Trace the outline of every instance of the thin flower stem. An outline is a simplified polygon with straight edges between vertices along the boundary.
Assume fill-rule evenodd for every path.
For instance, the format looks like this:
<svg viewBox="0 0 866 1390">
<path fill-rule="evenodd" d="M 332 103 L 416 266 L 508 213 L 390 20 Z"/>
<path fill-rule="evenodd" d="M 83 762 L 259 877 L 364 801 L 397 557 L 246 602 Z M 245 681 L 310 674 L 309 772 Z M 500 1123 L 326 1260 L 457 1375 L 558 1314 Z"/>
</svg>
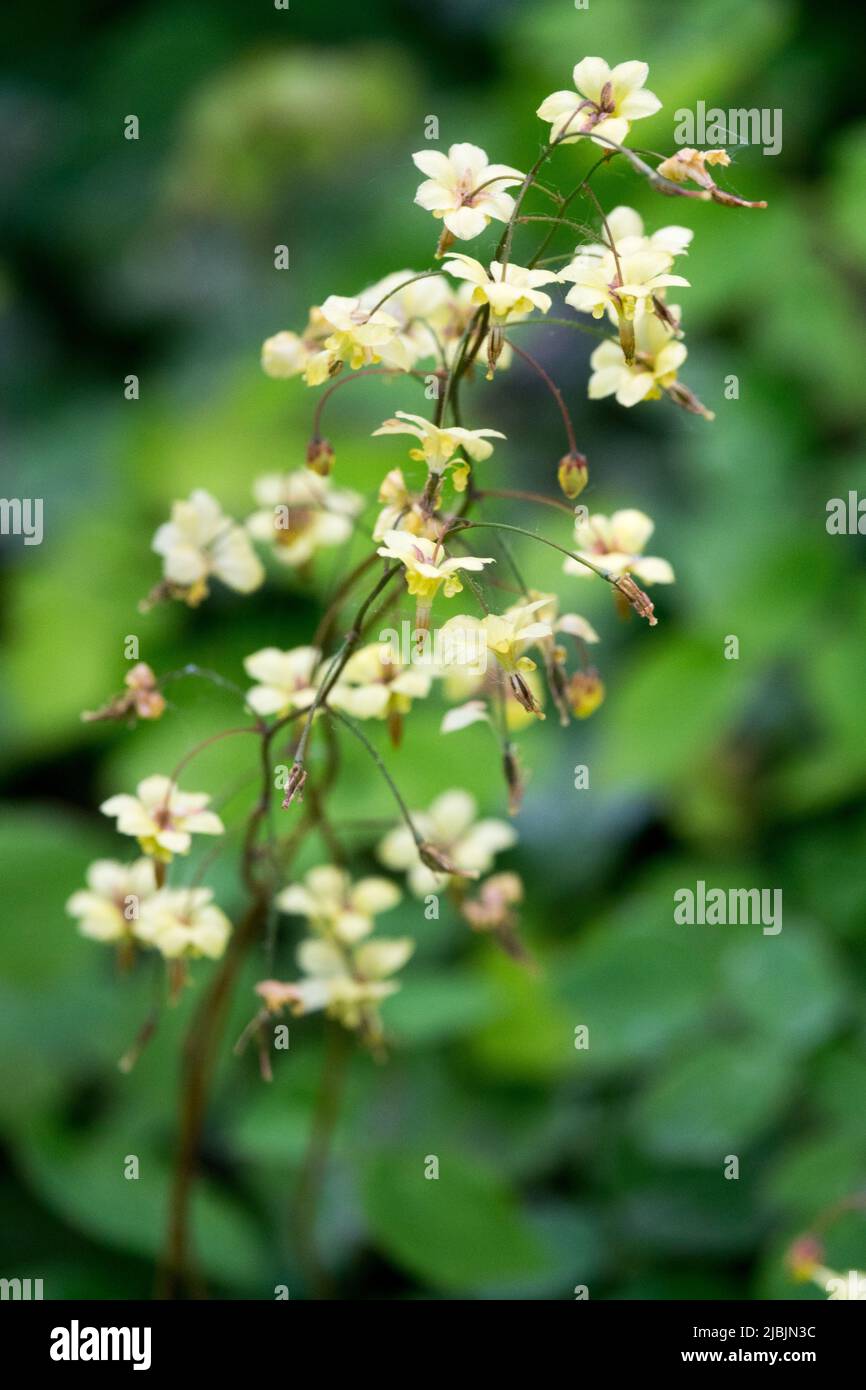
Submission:
<svg viewBox="0 0 866 1390">
<path fill-rule="evenodd" d="M 311 434 L 314 439 L 319 438 L 321 430 L 321 421 L 324 410 L 328 402 L 335 392 L 347 385 L 360 379 L 377 376 L 387 376 L 391 377 L 408 376 L 425 381 L 428 374 L 415 371 L 402 371 L 398 368 L 380 367 L 375 367 L 351 372 L 346 375 L 341 375 L 326 389 L 317 402 L 313 417 Z"/>
<path fill-rule="evenodd" d="M 368 318 L 371 318 L 381 307 L 389 299 L 406 287 L 421 280 L 443 274 L 440 268 L 435 268 L 425 272 L 419 273 L 407 279 L 387 292 L 373 307 L 369 312 Z"/>
<path fill-rule="evenodd" d="M 483 489 L 476 492 L 476 500 L 482 500 L 488 497 L 501 499 L 527 501 L 550 507 L 564 512 L 573 517 L 573 507 L 562 499 L 548 497 L 541 494 L 530 491 L 515 489 Z"/>
<path fill-rule="evenodd" d="M 535 371 L 545 384 L 548 390 L 555 400 L 561 415 L 565 429 L 570 453 L 575 454 L 579 452 L 577 446 L 572 421 L 560 390 L 545 369 L 529 352 L 507 339 L 513 351 Z"/>
<path fill-rule="evenodd" d="M 424 841 L 413 821 L 407 805 L 385 763 L 374 746 L 353 720 L 348 717 L 341 711 L 329 706 L 328 713 L 346 727 L 365 748 L 385 780 L 400 810 L 402 816 L 414 839 L 416 846 L 421 847 Z"/>
<path fill-rule="evenodd" d="M 461 520 L 459 523 L 460 529 L 468 529 L 485 528 L 511 531 L 528 537 L 560 552 L 584 566 L 617 588 L 620 587 L 617 576 L 603 570 L 584 557 L 535 532 L 509 523 L 482 521 Z"/>
</svg>

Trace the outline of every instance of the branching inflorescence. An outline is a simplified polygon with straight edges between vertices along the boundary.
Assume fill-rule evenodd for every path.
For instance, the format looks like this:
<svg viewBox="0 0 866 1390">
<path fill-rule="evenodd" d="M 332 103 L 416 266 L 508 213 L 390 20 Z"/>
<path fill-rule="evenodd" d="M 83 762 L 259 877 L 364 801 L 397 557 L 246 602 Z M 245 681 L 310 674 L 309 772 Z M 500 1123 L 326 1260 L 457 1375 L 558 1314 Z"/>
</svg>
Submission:
<svg viewBox="0 0 866 1390">
<path fill-rule="evenodd" d="M 288 651 L 270 646 L 245 658 L 249 689 L 194 666 L 159 678 L 141 661 L 126 676 L 127 689 L 90 719 L 159 718 L 168 683 L 196 675 L 233 690 L 250 722 L 214 735 L 170 774 L 150 775 L 133 794 L 113 795 L 101 808 L 141 849 L 135 862 L 97 861 L 68 906 L 86 936 L 118 945 L 124 961 L 147 949 L 167 960 L 173 998 L 183 987 L 187 960 L 202 956 L 222 962 L 194 1021 L 184 1078 L 180 1148 L 167 1261 L 177 1272 L 187 1244 L 186 1213 L 213 1054 L 238 968 L 250 946 L 271 932 L 276 913 L 304 920 L 297 981 L 262 980 L 249 1035 L 260 1035 L 287 1008 L 296 1015 L 320 1009 L 379 1055 L 384 1042 L 379 1010 L 412 952 L 412 939 L 378 934 L 377 919 L 400 900 L 399 874 L 411 895 L 447 895 L 472 929 L 489 933 L 515 957 L 525 959 L 515 916 L 524 889 L 515 873 L 490 871 L 517 837 L 509 819 L 481 818 L 469 792 L 446 788 L 425 811 L 410 810 L 379 747 L 378 722 L 395 750 L 414 704 L 438 692 L 451 702 L 440 727 L 446 736 L 485 720 L 498 742 L 509 812 L 518 811 L 524 783 L 513 736 L 552 705 L 561 724 L 593 714 L 605 692 L 588 652 L 600 637 L 584 616 L 561 610 L 560 596 L 528 586 L 507 545 L 517 535 L 562 552 L 564 575 L 606 582 L 620 611 L 657 622 L 646 587 L 675 580 L 668 560 L 645 554 L 654 523 L 635 508 L 595 516 L 576 504 L 589 472 L 561 391 L 512 330 L 542 321 L 596 333 L 588 390 L 591 400 L 612 396 L 625 408 L 662 398 L 709 420 L 713 416 L 678 377 L 686 358 L 680 308 L 667 297 L 690 284 L 675 267 L 687 253 L 693 232 L 676 224 L 649 229 L 629 206 L 604 212 L 591 185 L 596 169 L 616 159 L 663 195 L 754 208 L 716 184 L 711 171 L 730 162 L 723 151 L 682 150 L 653 166 L 625 145 L 632 122 L 659 110 L 641 61 L 609 66 L 592 56 L 574 68 L 574 88 L 549 95 L 536 114 L 550 124 L 550 137 L 529 172 L 489 162 L 483 149 L 466 142 L 412 156 L 424 178 L 414 200 L 442 224 L 431 270 L 396 272 L 354 296 L 332 294 L 312 310 L 303 332 L 280 331 L 263 343 L 262 364 L 267 375 L 321 389 L 304 467 L 254 481 L 255 512 L 240 525 L 203 489 L 176 503 L 153 540 L 164 574 L 142 607 L 170 599 L 199 606 L 215 580 L 244 595 L 266 582 L 260 546 L 276 564 L 304 573 L 320 550 L 343 546 L 359 527 L 365 498 L 331 479 L 337 460 L 321 425 L 331 394 L 358 377 L 379 376 L 423 385 L 432 416 L 401 408 L 373 431 L 384 460 L 378 513 L 364 558 L 344 578 L 308 644 Z M 177 887 L 168 882 L 172 865 L 197 835 L 220 836 L 225 828 L 205 795 L 179 789 L 178 778 L 203 746 L 243 733 L 258 744 L 260 792 L 244 830 L 242 870 L 250 908 L 234 929 L 207 886 Z M 505 437 L 484 414 L 485 375 L 526 369 L 541 380 L 563 422 L 566 450 L 557 468 L 526 492 L 487 486 L 486 464 Z M 396 802 L 396 824 L 375 840 L 378 861 L 391 876 L 354 877 L 326 808 L 343 738 L 357 739 L 375 762 Z M 565 510 L 575 523 L 573 544 L 486 515 L 488 500 L 510 497 L 538 507 L 541 521 Z M 566 165 L 585 147 L 592 159 L 573 191 L 563 195 L 540 181 L 540 173 L 561 145 Z M 294 882 L 290 864 L 305 836 L 317 831 L 328 859 Z M 581 199 L 591 230 L 568 255 L 547 255 L 554 238 L 584 226 L 567 215 Z M 481 260 L 454 248 L 483 236 L 493 221 L 502 227 L 492 258 Z M 410 639 L 402 642 L 392 619 L 404 593 L 415 599 Z M 308 774 L 308 753 L 314 736 L 326 751 L 322 771 Z M 393 461 L 394 437 L 411 440 L 406 471 Z M 275 830 L 270 806 L 277 785 L 288 827 Z M 470 426 L 464 419 L 463 387 L 475 383 Z M 490 596 L 511 587 L 518 599 L 505 608 Z M 549 316 L 557 292 L 574 316 Z M 461 611 L 468 588 L 478 612 Z M 541 211 L 526 211 L 538 192 Z"/>
</svg>

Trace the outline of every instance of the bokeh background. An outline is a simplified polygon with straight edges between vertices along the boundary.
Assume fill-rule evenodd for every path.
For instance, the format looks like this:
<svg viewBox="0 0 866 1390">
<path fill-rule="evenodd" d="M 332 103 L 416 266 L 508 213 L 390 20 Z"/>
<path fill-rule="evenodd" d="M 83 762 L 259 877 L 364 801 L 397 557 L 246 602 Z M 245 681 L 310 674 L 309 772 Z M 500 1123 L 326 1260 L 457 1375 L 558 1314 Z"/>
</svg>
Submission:
<svg viewBox="0 0 866 1390">
<path fill-rule="evenodd" d="M 115 1065 L 146 1017 L 155 984 L 149 969 L 119 978 L 109 952 L 78 937 L 63 908 L 92 857 L 125 851 L 95 807 L 238 718 L 231 696 L 196 681 L 173 686 L 169 716 L 131 731 L 78 719 L 122 686 L 126 634 L 159 672 L 196 660 L 240 681 L 247 651 L 306 642 L 334 570 L 333 553 L 301 584 L 282 573 L 250 600 L 217 591 L 201 610 L 135 608 L 159 575 L 149 540 L 172 500 L 203 484 L 235 515 L 247 515 L 254 475 L 301 463 L 314 398 L 301 384 L 268 381 L 258 367 L 259 342 L 332 292 L 353 293 L 393 269 L 428 265 L 435 229 L 412 201 L 426 115 L 439 117 L 442 144 L 473 139 L 497 160 L 528 167 L 544 132 L 533 110 L 585 54 L 647 59 L 664 108 L 632 141 L 668 154 L 677 106 L 782 107 L 783 152 L 737 151 L 728 186 L 770 202 L 765 214 L 650 198 L 619 163 L 595 180 L 604 205 L 630 201 L 653 221 L 694 226 L 684 303 L 690 355 L 683 377 L 718 414 L 713 426 L 658 402 L 629 411 L 584 399 L 590 339 L 549 326 L 523 335 L 565 388 L 591 468 L 590 508 L 642 507 L 658 522 L 651 550 L 672 560 L 679 582 L 658 597 L 659 628 L 618 621 L 601 586 L 565 577 L 542 547 L 518 546 L 521 567 L 596 622 L 608 699 L 593 719 L 560 732 L 552 718 L 521 736 L 532 778 L 509 865 L 526 878 L 525 934 L 542 967 L 530 976 L 448 914 L 432 923 L 407 899 L 387 924 L 419 939 L 400 994 L 387 1007 L 391 1061 L 353 1060 L 319 1218 L 319 1248 L 343 1298 L 569 1298 L 580 1283 L 596 1298 L 821 1297 L 789 1280 L 782 1258 L 789 1240 L 866 1182 L 864 584 L 862 538 L 826 534 L 825 502 L 860 485 L 866 243 L 866 139 L 853 34 L 804 0 L 695 0 L 695 4 L 472 0 L 271 5 L 214 0 L 143 0 L 120 7 L 7 7 L 0 21 L 8 64 L 0 89 L 4 247 L 0 272 L 4 495 L 45 498 L 44 544 L 3 539 L 0 1075 L 2 1275 L 44 1278 L 46 1297 L 149 1297 L 163 1227 L 182 1034 L 212 968 L 206 962 L 129 1077 Z M 195 1235 L 213 1295 L 270 1298 L 277 1283 L 304 1297 L 291 1205 L 322 1065 L 322 1020 L 298 1021 L 269 1088 L 250 1057 L 221 1056 L 207 1131 Z M 510 438 L 487 467 L 499 485 L 552 488 L 561 427 L 538 382 L 519 368 L 465 394 L 470 423 L 501 426 Z M 448 785 L 469 786 L 489 815 L 504 806 L 492 742 L 483 726 L 439 740 L 440 708 L 417 708 L 393 771 L 416 808 Z M 418 409 L 416 390 L 376 381 L 339 393 L 327 429 L 338 450 L 337 481 L 367 489 L 397 460 L 397 446 L 367 435 L 395 407 Z M 716 886 L 783 888 L 785 929 L 674 926 L 671 894 L 701 878 Z M 353 746 L 335 817 L 391 816 L 386 790 Z M 224 800 L 250 771 L 242 739 L 204 753 L 187 783 Z M 840 1269 L 866 1265 L 866 1220 L 853 1214 L 832 1224 L 827 1258 Z M 240 909 L 236 830 L 209 876 L 227 910 Z M 499 507 L 495 514 L 568 540 L 568 519 Z M 587 157 L 575 146 L 559 153 L 549 175 L 567 190 Z M 251 1016 L 254 960 L 237 995 L 228 1042 Z M 299 923 L 283 922 L 280 972 L 288 976 Z M 370 869 L 369 838 L 353 836 L 354 867 Z M 249 803 L 249 787 L 224 806 L 233 827 Z M 421 1180 L 426 1154 L 440 1156 L 440 1183 Z M 275 244 L 290 246 L 291 271 L 273 269 Z M 573 790 L 574 765 L 590 767 L 590 790 Z M 140 376 L 140 400 L 123 400 L 126 374 Z M 576 1025 L 590 1026 L 590 1051 L 574 1051 Z M 140 140 L 123 139 L 125 115 L 139 116 Z M 140 1156 L 140 1180 L 123 1179 L 127 1154 Z M 723 1179 L 727 1154 L 740 1156 L 740 1180 Z M 739 637 L 740 660 L 723 659 L 725 636 Z"/>
</svg>

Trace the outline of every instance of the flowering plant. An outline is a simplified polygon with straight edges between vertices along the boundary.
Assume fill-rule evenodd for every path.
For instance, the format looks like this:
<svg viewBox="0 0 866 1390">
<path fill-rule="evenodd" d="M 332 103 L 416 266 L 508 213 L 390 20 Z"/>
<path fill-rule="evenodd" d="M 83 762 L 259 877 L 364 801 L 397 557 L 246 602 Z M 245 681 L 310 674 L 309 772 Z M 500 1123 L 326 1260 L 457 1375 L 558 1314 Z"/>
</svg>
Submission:
<svg viewBox="0 0 866 1390">
<path fill-rule="evenodd" d="M 607 584 L 619 613 L 657 623 L 654 603 L 643 587 L 675 581 L 669 560 L 643 553 L 654 527 L 634 506 L 592 516 L 578 501 L 590 475 L 564 395 L 516 332 L 542 320 L 600 337 L 591 359 L 588 398 L 613 396 L 625 409 L 662 398 L 696 415 L 713 417 L 677 375 L 686 358 L 681 312 L 666 296 L 690 285 L 673 265 L 687 254 L 692 232 L 675 224 L 651 228 L 627 205 L 604 211 L 592 187 L 596 170 L 616 159 L 661 194 L 737 206 L 703 169 L 725 161 L 689 150 L 652 167 L 624 143 L 634 122 L 659 110 L 644 63 L 586 57 L 574 68 L 574 88 L 548 96 L 537 109 L 551 134 L 528 172 L 494 162 L 474 143 L 411 156 L 425 177 L 414 200 L 439 223 L 430 269 L 391 273 L 374 286 L 326 295 L 299 332 L 280 329 L 262 347 L 263 371 L 281 383 L 295 378 L 319 393 L 306 458 L 288 474 L 265 474 L 251 483 L 257 509 L 241 524 L 202 487 L 174 505 L 152 541 L 164 573 L 144 604 L 172 601 L 198 608 L 217 582 L 242 596 L 266 583 L 265 556 L 294 573 L 309 574 L 320 550 L 337 550 L 361 524 L 364 503 L 321 426 L 332 393 L 362 376 L 396 379 L 404 393 L 423 385 L 433 418 L 401 407 L 372 432 L 382 457 L 381 512 L 366 532 L 367 554 L 343 578 L 306 644 L 287 651 L 275 644 L 249 653 L 243 664 L 251 685 L 235 691 L 248 722 L 213 734 L 202 746 L 243 734 L 257 747 L 261 791 L 243 830 L 244 916 L 233 927 L 208 885 L 180 883 L 176 873 L 197 835 L 222 837 L 226 826 L 204 794 L 179 788 L 178 779 L 199 751 L 106 800 L 100 809 L 137 842 L 137 860 L 96 862 L 67 907 L 90 939 L 115 944 L 127 963 L 146 950 L 166 959 L 172 999 L 178 999 L 197 956 L 220 962 L 196 1020 L 183 1086 L 180 1143 L 166 1264 L 168 1282 L 182 1280 L 188 1259 L 189 1198 L 224 1002 L 252 945 L 263 939 L 272 951 L 277 916 L 305 919 L 296 980 L 260 979 L 243 1041 L 258 1038 L 263 1076 L 270 1077 L 272 1032 L 282 1015 L 324 1011 L 333 1025 L 381 1058 L 388 1042 L 382 1007 L 396 991 L 415 944 L 409 936 L 378 935 L 376 917 L 396 907 L 407 891 L 434 918 L 443 895 L 470 930 L 488 932 L 513 958 L 529 961 L 518 931 L 523 883 L 497 860 L 513 847 L 525 780 L 515 736 L 552 706 L 561 725 L 590 716 L 603 701 L 604 686 L 587 650 L 600 636 L 580 613 L 559 613 L 577 594 L 574 575 Z M 411 810 L 398 787 L 402 724 L 428 698 L 450 702 L 442 734 L 485 720 L 497 739 L 507 818 L 485 814 L 463 788 L 444 788 L 427 810 Z M 489 380 L 525 367 L 539 377 L 562 419 L 566 451 L 530 493 L 492 487 L 500 453 L 517 444 L 489 421 Z M 344 734 L 360 743 L 381 772 L 395 804 L 395 823 L 368 846 L 390 876 L 357 876 L 327 810 Z M 139 662 L 128 690 L 90 718 L 160 718 L 166 714 L 165 687 L 180 674 L 226 680 L 193 667 L 161 677 Z M 563 594 L 529 588 L 508 547 L 514 534 L 562 554 Z M 566 513 L 574 527 L 573 543 L 491 516 L 489 502 L 510 498 L 538 509 L 539 521 Z M 539 175 L 562 145 L 566 170 L 584 147 L 593 160 L 567 195 L 545 185 Z M 553 237 L 581 226 L 566 215 L 578 198 L 587 201 L 593 231 L 565 254 L 547 255 Z M 401 653 L 382 639 L 381 622 L 401 610 L 412 614 L 413 642 Z M 306 837 L 318 837 L 322 860 L 299 882 L 292 868 Z M 415 661 L 434 623 L 447 641 L 439 665 Z M 477 258 L 451 247 L 483 237 L 495 222 L 496 242 Z M 328 752 L 324 772 L 308 767 L 314 740 Z M 515 240 L 545 223 L 541 240 L 515 252 Z M 538 193 L 554 206 L 543 216 L 525 210 Z M 281 792 L 282 829 L 273 816 L 276 788 Z M 563 300 L 562 318 L 550 319 L 556 295 Z M 394 751 L 394 770 L 382 751 L 386 737 Z"/>
</svg>

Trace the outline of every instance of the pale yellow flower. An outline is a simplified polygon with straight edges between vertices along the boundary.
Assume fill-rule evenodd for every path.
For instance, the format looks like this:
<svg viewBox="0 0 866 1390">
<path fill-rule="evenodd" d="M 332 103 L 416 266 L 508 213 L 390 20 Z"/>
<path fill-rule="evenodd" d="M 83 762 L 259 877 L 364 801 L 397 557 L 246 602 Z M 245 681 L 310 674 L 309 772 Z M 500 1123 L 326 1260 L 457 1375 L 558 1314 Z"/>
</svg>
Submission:
<svg viewBox="0 0 866 1390">
<path fill-rule="evenodd" d="M 377 501 L 385 504 L 377 517 L 372 534 L 373 540 L 380 541 L 388 530 L 400 528 L 413 534 L 434 536 L 439 530 L 439 523 L 425 515 L 420 505 L 420 495 L 409 490 L 401 469 L 395 467 L 386 475 L 380 486 Z"/>
<path fill-rule="evenodd" d="M 399 984 L 389 978 L 405 965 L 414 950 L 414 943 L 408 938 L 375 938 L 350 950 L 328 940 L 309 938 L 300 943 L 296 957 L 304 977 L 296 983 L 286 984 L 276 981 L 263 981 L 256 988 L 268 1008 L 277 1013 L 286 1003 L 296 1015 L 303 1015 L 322 1009 L 348 1029 L 362 1029 L 376 1041 L 381 1035 L 381 1025 L 377 1010 L 379 1004 L 399 989 Z"/>
<path fill-rule="evenodd" d="M 253 485 L 254 497 L 260 508 L 247 519 L 246 526 L 253 539 L 270 544 L 274 557 L 282 564 L 295 568 L 307 564 L 319 549 L 342 545 L 351 535 L 353 518 L 363 506 L 363 500 L 356 492 L 335 487 L 330 480 L 304 468 L 289 473 L 262 475 Z"/>
<path fill-rule="evenodd" d="M 458 616 L 445 623 L 440 634 L 447 658 L 449 645 L 454 643 L 457 650 L 467 650 L 472 639 L 480 640 L 486 650 L 492 653 L 507 676 L 513 695 L 527 711 L 542 717 L 540 704 L 525 681 L 524 674 L 536 670 L 536 664 L 526 653 L 528 648 L 544 639 L 552 639 L 553 630 L 548 623 L 538 620 L 538 610 L 549 604 L 545 597 L 528 604 L 514 606 L 503 615 L 487 614 L 483 619 L 467 616 Z"/>
<path fill-rule="evenodd" d="M 622 62 L 612 69 L 600 57 L 586 57 L 573 68 L 573 80 L 576 91 L 560 90 L 549 95 L 537 110 L 537 116 L 551 124 L 550 141 L 573 142 L 581 138 L 580 132 L 591 132 L 597 143 L 605 148 L 607 142 L 622 144 L 629 132 L 632 121 L 654 115 L 661 107 L 661 103 L 654 93 L 644 88 L 649 70 L 647 63 L 636 61 Z"/>
<path fill-rule="evenodd" d="M 454 788 L 439 795 L 426 812 L 412 812 L 412 819 L 425 843 L 434 847 L 463 875 L 476 877 L 489 871 L 497 854 L 513 846 L 518 838 L 512 826 L 498 819 L 477 819 L 477 802 L 468 792 Z M 422 897 L 438 891 L 449 882 L 450 875 L 433 871 L 421 862 L 414 838 L 406 825 L 402 823 L 384 837 L 377 850 L 380 861 L 389 869 L 407 872 L 409 884 L 416 896 Z"/>
<path fill-rule="evenodd" d="M 400 336 L 400 322 L 383 308 L 372 310 L 364 306 L 359 297 L 332 296 L 327 298 L 319 311 L 328 331 L 322 350 L 313 355 L 306 364 L 304 376 L 308 385 L 320 385 L 344 363 L 354 370 L 380 362 L 397 370 L 409 370 L 412 360 Z"/>
<path fill-rule="evenodd" d="M 420 441 L 422 447 L 410 450 L 410 458 L 426 462 L 430 472 L 441 475 L 461 448 L 472 461 L 486 460 L 493 452 L 492 438 L 504 439 L 505 435 L 499 431 L 490 429 L 471 430 L 455 426 L 441 428 L 420 416 L 397 410 L 396 417 L 387 420 L 373 432 L 374 436 L 401 434 L 412 435 Z M 460 470 L 460 480 L 455 469 L 455 488 L 465 490 L 467 469 L 464 465 Z"/>
<path fill-rule="evenodd" d="M 433 600 L 441 586 L 445 597 L 451 597 L 462 591 L 463 586 L 458 575 L 459 570 L 478 571 L 494 561 L 493 557 L 480 558 L 475 556 L 447 557 L 440 542 L 398 530 L 389 530 L 383 537 L 384 545 L 380 546 L 377 553 L 381 556 L 398 560 L 404 565 L 408 592 L 416 598 L 416 627 L 423 632 L 429 625 L 429 615 Z"/>
<path fill-rule="evenodd" d="M 223 823 L 215 813 L 206 809 L 211 797 L 203 793 L 181 792 L 169 777 L 154 774 L 140 782 L 136 789 L 136 795 L 118 794 L 101 803 L 100 809 L 104 814 L 116 818 L 118 832 L 136 837 L 144 852 L 161 861 L 170 861 L 174 854 L 188 854 L 193 833 L 212 835 L 224 833 Z"/>
<path fill-rule="evenodd" d="M 387 295 L 382 308 L 398 323 L 398 339 L 406 350 L 409 367 L 421 360 L 435 356 L 438 352 L 437 333 L 450 317 L 453 294 L 452 287 L 444 275 L 429 275 L 422 279 L 414 279 L 418 272 L 406 270 L 393 272 L 361 293 L 359 303 L 363 308 L 372 309 Z"/>
<path fill-rule="evenodd" d="M 328 696 L 328 704 L 357 718 L 390 719 L 410 712 L 412 700 L 427 697 L 433 680 L 431 673 L 416 666 L 402 664 L 387 642 L 379 642 L 363 647 L 350 657 L 337 683 Z"/>
<path fill-rule="evenodd" d="M 141 942 L 156 949 L 167 959 L 206 957 L 218 960 L 223 954 L 231 932 L 231 923 L 221 909 L 214 904 L 212 889 L 201 888 L 162 889 L 143 903 L 138 921 L 134 925 L 134 935 Z"/>
<path fill-rule="evenodd" d="M 654 530 L 654 523 L 647 515 L 636 509 L 624 509 L 610 515 L 595 514 L 575 525 L 575 550 L 607 573 L 616 577 L 632 573 L 645 584 L 674 582 L 674 572 L 668 561 L 661 558 L 644 556 L 642 552 Z M 592 576 L 592 571 L 569 557 L 564 562 L 564 572 L 582 577 Z"/>
<path fill-rule="evenodd" d="M 237 592 L 248 593 L 260 586 L 265 578 L 263 566 L 254 551 L 245 529 L 223 514 L 218 502 L 206 490 L 198 489 L 185 501 L 177 501 L 172 505 L 171 520 L 158 527 L 151 548 L 163 557 L 164 579 L 180 590 L 185 601 L 194 605 L 208 595 L 208 579 L 215 577 Z"/>
<path fill-rule="evenodd" d="M 372 933 L 376 916 L 394 907 L 400 901 L 400 891 L 390 880 L 375 876 L 362 879 L 354 883 L 346 871 L 331 865 L 323 865 L 312 869 L 305 875 L 303 883 L 292 884 L 276 895 L 275 904 L 282 911 L 306 917 L 314 930 L 345 945 L 350 945 L 362 940 Z"/>
<path fill-rule="evenodd" d="M 304 372 L 312 358 L 323 349 L 324 342 L 331 332 L 331 325 L 324 319 L 320 310 L 315 306 L 310 310 L 307 325 L 301 335 L 291 331 L 281 331 L 265 340 L 261 352 L 261 365 L 266 374 L 276 379 L 289 379 Z"/>
<path fill-rule="evenodd" d="M 716 187 L 714 180 L 707 170 L 706 166 L 729 166 L 732 161 L 724 149 L 701 151 L 691 148 L 682 148 L 658 166 L 657 173 L 661 176 L 675 182 L 691 181 L 705 189 L 710 190 Z"/>
<path fill-rule="evenodd" d="M 551 306 L 550 296 L 541 291 L 540 286 L 558 281 L 559 277 L 553 272 L 531 269 L 510 263 L 503 267 L 502 262 L 491 260 L 488 271 L 479 261 L 460 253 L 450 253 L 442 268 L 456 278 L 469 281 L 473 285 L 472 302 L 476 305 L 489 304 L 492 317 L 502 323 L 514 315 L 528 313 L 535 308 L 546 314 Z"/>
<path fill-rule="evenodd" d="M 414 202 L 441 220 L 452 236 L 464 240 L 472 239 L 484 231 L 491 219 L 507 223 L 514 209 L 514 199 L 503 190 L 522 182 L 524 176 L 520 171 L 502 164 L 489 164 L 486 151 L 470 143 L 451 144 L 447 155 L 439 151 L 429 150 L 413 153 L 412 158 L 416 166 L 428 179 L 418 187 Z"/>
<path fill-rule="evenodd" d="M 641 401 L 659 399 L 662 393 L 676 382 L 678 369 L 687 358 L 687 349 L 666 324 L 654 314 L 643 314 L 635 324 L 635 362 L 628 366 L 620 343 L 615 340 L 604 341 L 594 350 L 590 359 L 592 374 L 589 381 L 588 394 L 592 400 L 614 395 L 621 406 L 631 407 Z M 668 306 L 668 312 L 678 322 L 680 313 L 678 306 Z"/>
<path fill-rule="evenodd" d="M 561 280 L 573 282 L 573 288 L 566 294 L 566 302 L 577 310 L 590 313 L 596 318 L 601 318 L 607 310 L 612 309 L 618 321 L 634 319 L 647 309 L 647 301 L 671 285 L 688 287 L 689 282 L 683 277 L 669 273 L 674 258 L 669 251 L 643 246 L 631 246 L 628 238 L 621 246 L 617 244 L 617 255 L 607 246 L 582 250 L 560 273 Z"/>
<path fill-rule="evenodd" d="M 316 690 L 314 674 L 321 655 L 315 647 L 304 646 L 286 651 L 271 647 L 260 650 L 244 658 L 244 667 L 248 675 L 258 683 L 247 692 L 247 704 L 260 716 L 276 715 L 283 716 L 294 710 L 310 708 L 315 698 Z"/>
<path fill-rule="evenodd" d="M 79 930 L 83 935 L 95 940 L 111 943 L 127 941 L 132 937 L 135 923 L 142 902 L 156 892 L 156 878 L 153 860 L 142 857 L 128 864 L 106 859 L 95 860 L 89 867 L 86 875 L 87 889 L 77 891 L 66 902 L 66 912 L 79 919 Z"/>
</svg>

